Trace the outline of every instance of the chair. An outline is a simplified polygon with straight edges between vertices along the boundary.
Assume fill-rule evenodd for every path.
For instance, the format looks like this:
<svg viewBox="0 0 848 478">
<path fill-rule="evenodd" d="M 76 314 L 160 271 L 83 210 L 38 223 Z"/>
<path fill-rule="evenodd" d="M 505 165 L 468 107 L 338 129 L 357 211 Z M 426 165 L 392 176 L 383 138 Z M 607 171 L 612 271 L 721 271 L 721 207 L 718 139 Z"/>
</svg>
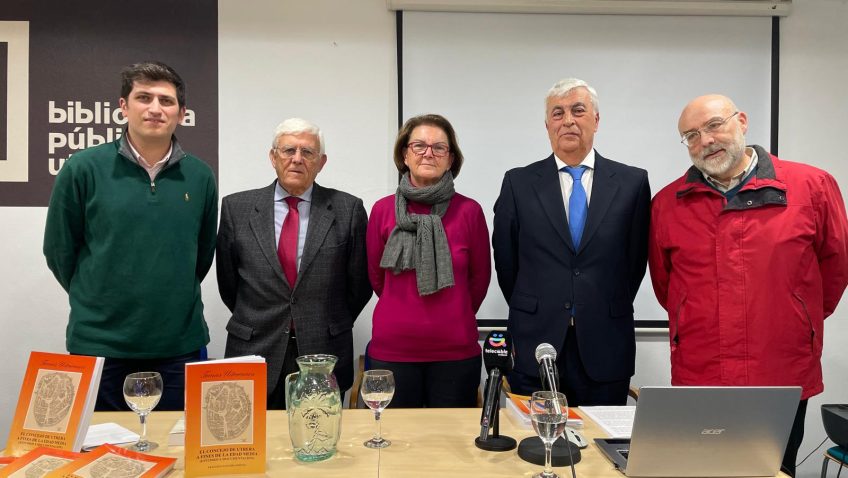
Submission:
<svg viewBox="0 0 848 478">
<path fill-rule="evenodd" d="M 634 400 L 634 401 L 638 402 L 640 391 L 639 389 L 633 386 L 630 386 L 628 390 L 628 396 Z"/>
<path fill-rule="evenodd" d="M 364 404 L 360 402 L 360 394 L 364 372 L 366 369 L 366 355 L 365 354 L 358 356 L 357 364 L 357 368 L 352 386 L 350 392 L 349 405 L 349 409 L 366 408 Z"/>
<path fill-rule="evenodd" d="M 835 446 L 825 451 L 822 467 L 821 478 L 826 478 L 828 465 L 830 461 L 832 461 L 840 465 L 837 477 L 841 474 L 842 467 L 848 467 L 848 450 L 844 449 L 839 446 Z"/>
</svg>

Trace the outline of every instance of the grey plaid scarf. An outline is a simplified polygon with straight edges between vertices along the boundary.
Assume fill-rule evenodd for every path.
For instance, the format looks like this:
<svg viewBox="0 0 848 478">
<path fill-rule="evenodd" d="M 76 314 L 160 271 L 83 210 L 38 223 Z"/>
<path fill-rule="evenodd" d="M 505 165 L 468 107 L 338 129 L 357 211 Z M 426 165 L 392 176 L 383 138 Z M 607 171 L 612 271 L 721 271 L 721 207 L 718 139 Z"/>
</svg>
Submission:
<svg viewBox="0 0 848 478">
<path fill-rule="evenodd" d="M 447 210 L 450 200 L 455 192 L 452 173 L 448 170 L 437 183 L 431 186 L 416 188 L 409 182 L 409 171 L 403 175 L 395 195 L 396 226 L 388 238 L 380 264 L 382 268 L 391 269 L 395 274 L 412 269 L 416 271 L 417 287 L 420 295 L 428 295 L 454 285 L 451 254 L 441 219 Z M 431 214 L 410 214 L 407 210 L 408 201 L 432 205 Z"/>
</svg>

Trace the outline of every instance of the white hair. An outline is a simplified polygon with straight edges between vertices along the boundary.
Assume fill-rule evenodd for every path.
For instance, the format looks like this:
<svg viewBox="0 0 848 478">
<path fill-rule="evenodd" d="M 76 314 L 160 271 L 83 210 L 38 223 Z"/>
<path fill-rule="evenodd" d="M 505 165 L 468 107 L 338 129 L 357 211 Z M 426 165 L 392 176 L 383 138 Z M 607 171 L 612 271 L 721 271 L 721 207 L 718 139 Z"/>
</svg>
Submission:
<svg viewBox="0 0 848 478">
<path fill-rule="evenodd" d="M 310 121 L 300 118 L 290 118 L 285 120 L 276 127 L 272 141 L 272 148 L 275 148 L 277 140 L 280 136 L 287 135 L 294 135 L 304 133 L 312 134 L 318 137 L 320 150 L 318 154 L 325 155 L 325 144 L 323 134 L 318 126 Z"/>
<path fill-rule="evenodd" d="M 584 81 L 576 78 L 567 78 L 559 81 L 550 88 L 545 99 L 545 107 L 547 110 L 547 103 L 550 98 L 559 98 L 566 95 L 576 88 L 584 88 L 589 92 L 594 109 L 596 113 L 599 113 L 598 95 L 595 89 Z M 546 118 L 548 112 L 545 112 Z"/>
</svg>

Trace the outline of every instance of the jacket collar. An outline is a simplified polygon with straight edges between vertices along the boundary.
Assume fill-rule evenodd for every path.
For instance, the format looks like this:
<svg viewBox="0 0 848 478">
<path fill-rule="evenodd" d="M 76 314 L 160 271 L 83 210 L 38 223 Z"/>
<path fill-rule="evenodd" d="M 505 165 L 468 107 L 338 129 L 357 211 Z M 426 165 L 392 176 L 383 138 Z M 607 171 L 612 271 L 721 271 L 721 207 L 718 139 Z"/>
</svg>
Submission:
<svg viewBox="0 0 848 478">
<path fill-rule="evenodd" d="M 755 176 L 743 189 L 747 189 L 771 185 L 762 183 L 775 183 L 784 184 L 777 176 L 773 160 L 777 159 L 759 145 L 749 145 L 756 151 L 758 158 L 758 162 L 756 167 Z M 703 176 L 703 173 L 693 165 L 688 169 L 683 182 L 676 192 L 677 197 L 681 197 L 693 191 L 708 189 L 721 194 L 708 184 Z"/>
<path fill-rule="evenodd" d="M 724 210 L 737 210 L 750 209 L 770 204 L 782 206 L 786 206 L 786 185 L 774 162 L 780 160 L 758 145 L 750 145 L 756 150 L 758 157 L 755 175 L 742 188 L 725 206 Z M 678 199 L 693 193 L 706 193 L 723 196 L 721 192 L 708 185 L 701 172 L 695 166 L 691 166 L 687 172 L 685 178 L 676 191 L 676 195 Z"/>
<path fill-rule="evenodd" d="M 262 251 L 277 277 L 288 286 L 290 292 L 294 290 L 308 271 L 323 244 L 327 234 L 335 220 L 331 196 L 331 191 L 313 182 L 310 206 L 309 223 L 303 253 L 301 257 L 297 280 L 295 284 L 289 284 L 282 270 L 277 254 L 274 221 L 274 201 L 277 179 L 273 183 L 262 189 L 258 195 L 249 223 L 252 230 Z"/>
<path fill-rule="evenodd" d="M 615 178 L 615 173 L 610 166 L 611 162 L 595 151 L 594 172 L 591 201 L 579 249 L 575 248 L 568 228 L 567 218 L 563 202 L 557 164 L 553 154 L 544 160 L 536 163 L 532 166 L 537 176 L 534 186 L 541 206 L 551 224 L 565 244 L 574 252 L 584 249 L 598 229 L 617 193 L 619 186 Z"/>
</svg>

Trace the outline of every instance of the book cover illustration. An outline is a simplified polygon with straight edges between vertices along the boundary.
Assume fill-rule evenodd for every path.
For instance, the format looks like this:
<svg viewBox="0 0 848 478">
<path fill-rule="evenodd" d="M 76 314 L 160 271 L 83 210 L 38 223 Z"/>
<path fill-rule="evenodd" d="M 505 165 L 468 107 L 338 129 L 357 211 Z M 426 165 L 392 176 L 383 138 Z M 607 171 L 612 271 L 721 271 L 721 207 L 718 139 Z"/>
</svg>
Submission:
<svg viewBox="0 0 848 478">
<path fill-rule="evenodd" d="M 250 380 L 234 380 L 236 381 L 204 382 L 201 387 L 202 393 L 203 412 L 201 416 L 201 446 L 237 444 L 248 444 L 253 442 L 253 424 L 254 382 Z"/>
</svg>

